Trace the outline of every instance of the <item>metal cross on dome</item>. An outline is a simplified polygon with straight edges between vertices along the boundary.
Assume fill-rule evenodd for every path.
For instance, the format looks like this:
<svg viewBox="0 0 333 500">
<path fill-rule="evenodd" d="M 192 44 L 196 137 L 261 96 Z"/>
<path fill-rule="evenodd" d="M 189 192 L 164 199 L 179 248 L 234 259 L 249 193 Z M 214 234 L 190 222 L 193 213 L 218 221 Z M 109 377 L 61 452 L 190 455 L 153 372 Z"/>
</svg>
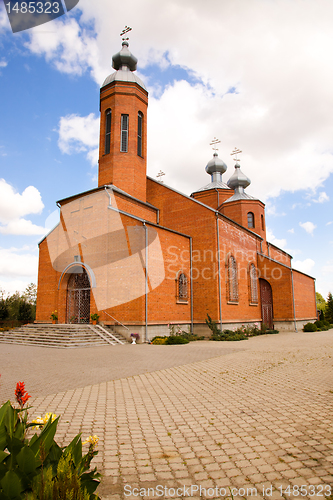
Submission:
<svg viewBox="0 0 333 500">
<path fill-rule="evenodd" d="M 123 41 L 128 40 L 130 39 L 128 38 L 124 38 L 124 36 L 124 35 L 132 30 L 132 28 L 128 26 L 125 26 L 125 27 L 121 33 L 120 36 L 123 37 L 122 39 Z"/>
<path fill-rule="evenodd" d="M 158 178 L 159 182 L 163 183 L 162 178 L 165 174 L 166 175 L 162 170 L 160 170 L 156 177 Z"/>
<path fill-rule="evenodd" d="M 215 136 L 214 138 L 210 144 L 210 145 L 214 147 L 212 148 L 215 152 L 218 151 L 218 148 L 215 146 L 221 142 L 222 141 L 218 140 Z"/>
<path fill-rule="evenodd" d="M 243 152 L 239 149 L 235 147 L 232 153 L 231 152 L 232 157 L 234 155 L 236 155 L 236 157 L 232 159 L 234 159 L 234 161 L 239 162 L 240 160 L 241 159 L 237 158 L 238 153 L 239 154 Z"/>
</svg>

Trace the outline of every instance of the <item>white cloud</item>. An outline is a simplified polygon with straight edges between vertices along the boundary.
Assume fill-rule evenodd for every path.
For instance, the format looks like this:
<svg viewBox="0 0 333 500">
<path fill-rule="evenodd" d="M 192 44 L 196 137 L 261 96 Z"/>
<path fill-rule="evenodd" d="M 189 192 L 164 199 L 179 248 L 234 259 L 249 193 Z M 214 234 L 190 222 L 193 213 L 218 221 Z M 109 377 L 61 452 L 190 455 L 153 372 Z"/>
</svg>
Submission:
<svg viewBox="0 0 333 500">
<path fill-rule="evenodd" d="M 325 193 L 327 192 L 320 192 L 318 198 L 316 199 L 311 200 L 316 203 L 322 203 L 330 201 L 329 200 L 329 196 Z"/>
<path fill-rule="evenodd" d="M 0 61 L 0 68 L 3 68 L 7 66 L 8 64 L 8 62 L 7 62 L 3 60 L 4 61 Z"/>
<path fill-rule="evenodd" d="M 15 277 L 13 278 L 31 277 L 30 281 L 36 278 L 38 267 L 38 258 L 37 247 L 34 252 L 29 248 L 24 247 L 20 249 L 16 248 L 10 248 L 8 249 L 0 247 L 0 275 L 1 279 L 5 277 Z"/>
<path fill-rule="evenodd" d="M 284 250 L 288 252 L 289 253 L 287 249 L 286 248 L 287 243 L 286 239 L 280 239 L 276 238 L 272 232 L 268 227 L 266 230 L 266 235 L 267 241 Z"/>
<path fill-rule="evenodd" d="M 302 3 L 285 0 L 270 2 L 263 0 L 243 0 L 212 2 L 213 9 L 200 0 L 167 0 L 162 3 L 151 0 L 129 0 L 116 7 L 107 0 L 96 2 L 80 1 L 81 21 L 66 17 L 49 24 L 55 26 L 54 33 L 41 33 L 43 26 L 31 30 L 29 48 L 35 53 L 43 55 L 60 71 L 79 75 L 88 70 L 99 85 L 112 70 L 110 63 L 111 56 L 120 49 L 119 28 L 126 21 L 135 27 L 131 35 L 131 49 L 139 60 L 139 70 L 143 73 L 147 64 L 157 64 L 166 71 L 173 64 L 188 70 L 204 83 L 195 86 L 184 82 L 175 82 L 156 97 L 160 82 L 155 86 L 153 79 L 149 80 L 151 95 L 149 110 L 149 173 L 154 176 L 161 169 L 166 172 L 165 181 L 189 193 L 208 182 L 204 168 L 212 153 L 208 145 L 214 135 L 222 140 L 220 155 L 230 167 L 224 178 L 229 179 L 233 169 L 229 154 L 236 145 L 243 150 L 242 169 L 253 181 L 248 191 L 264 200 L 277 195 L 283 190 L 313 189 L 321 185 L 333 170 L 333 156 L 331 152 L 332 122 L 331 115 L 333 68 L 326 60 L 327 47 L 333 47 L 333 33 L 330 22 L 333 15 L 333 3 L 329 0 L 307 1 Z M 237 93 L 227 93 L 230 88 L 236 88 Z M 221 26 L 223 26 L 223 43 L 221 43 Z"/>
<path fill-rule="evenodd" d="M 6 30 L 4 29 L 10 29 L 9 22 L 7 14 L 4 7 L 3 9 L 1 5 L 0 7 L 0 34 Z"/>
<path fill-rule="evenodd" d="M 286 231 L 292 234 L 294 234 L 294 228 L 290 228 L 292 229 L 290 229 Z"/>
<path fill-rule="evenodd" d="M 317 226 L 311 222 L 309 220 L 308 222 L 302 223 L 300 221 L 299 225 L 309 234 L 313 236 L 313 232 L 314 230 Z"/>
<path fill-rule="evenodd" d="M 308 258 L 303 261 L 298 260 L 293 262 L 293 268 L 302 272 L 307 273 L 305 274 L 310 274 L 311 271 L 315 263 L 311 258 Z"/>
<path fill-rule="evenodd" d="M 23 235 L 29 236 L 34 235 L 45 235 L 45 228 L 41 226 L 34 225 L 30 220 L 22 219 L 15 219 L 7 223 L 8 224 L 0 228 L 0 234 Z"/>
<path fill-rule="evenodd" d="M 21 194 L 16 192 L 12 186 L 3 179 L 0 179 L 0 233 L 4 234 L 27 235 L 40 235 L 45 233 L 45 228 L 34 225 L 31 221 L 24 219 L 24 216 L 31 214 L 40 214 L 44 207 L 39 191 L 33 186 L 27 187 Z"/>
<path fill-rule="evenodd" d="M 330 225 L 333 224 L 333 221 L 330 221 L 326 223 L 326 225 Z"/>
<path fill-rule="evenodd" d="M 26 45 L 33 53 L 45 56 L 46 60 L 52 63 L 60 72 L 77 75 L 82 75 L 85 71 L 90 70 L 94 78 L 100 79 L 102 77 L 99 67 L 99 49 L 94 35 L 88 30 L 81 27 L 75 19 L 66 16 L 54 22 L 49 23 L 50 28 L 55 30 L 46 32 L 43 25 L 34 28 L 30 33 L 30 40 Z"/>
<path fill-rule="evenodd" d="M 70 154 L 74 152 L 87 152 L 87 158 L 93 166 L 97 165 L 98 157 L 99 131 L 99 124 L 100 120 L 92 113 L 85 117 L 82 117 L 74 114 L 61 117 L 59 124 L 59 137 L 58 144 L 60 149 L 63 153 Z"/>
</svg>

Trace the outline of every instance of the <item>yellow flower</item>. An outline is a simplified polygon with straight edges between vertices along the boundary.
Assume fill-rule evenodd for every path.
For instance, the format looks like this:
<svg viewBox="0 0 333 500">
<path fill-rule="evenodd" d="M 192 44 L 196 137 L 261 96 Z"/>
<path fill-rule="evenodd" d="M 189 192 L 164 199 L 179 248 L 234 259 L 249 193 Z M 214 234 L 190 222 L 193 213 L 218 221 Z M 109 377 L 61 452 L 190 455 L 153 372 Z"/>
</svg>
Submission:
<svg viewBox="0 0 333 500">
<path fill-rule="evenodd" d="M 38 416 L 36 419 L 32 420 L 32 424 L 37 424 L 31 428 L 36 429 L 43 426 L 49 421 L 50 417 L 52 418 L 51 422 L 53 422 L 57 417 L 56 415 L 50 412 L 48 413 L 46 413 L 44 417 Z"/>
<path fill-rule="evenodd" d="M 87 444 L 89 443 L 90 447 L 91 445 L 93 449 L 97 446 L 99 439 L 97 435 L 91 436 L 91 435 L 81 444 Z"/>
</svg>

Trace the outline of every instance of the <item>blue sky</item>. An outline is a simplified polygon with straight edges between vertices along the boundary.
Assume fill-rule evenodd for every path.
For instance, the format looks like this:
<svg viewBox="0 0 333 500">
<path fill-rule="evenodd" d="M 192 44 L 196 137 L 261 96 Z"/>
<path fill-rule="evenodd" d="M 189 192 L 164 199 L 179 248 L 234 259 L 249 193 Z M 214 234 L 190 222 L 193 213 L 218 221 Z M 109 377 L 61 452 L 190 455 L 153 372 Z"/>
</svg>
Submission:
<svg viewBox="0 0 333 500">
<path fill-rule="evenodd" d="M 119 34 L 126 24 L 133 27 L 130 37 L 130 50 L 139 58 L 138 73 L 149 89 L 148 142 L 148 174 L 155 177 L 161 168 L 165 173 L 164 182 L 188 195 L 210 181 L 204 169 L 213 154 L 209 144 L 214 137 L 220 138 L 219 155 L 229 167 L 222 180 L 227 181 L 233 172 L 232 150 L 237 147 L 243 150 L 241 168 L 252 182 L 246 192 L 266 202 L 268 240 L 292 253 L 294 267 L 316 277 L 316 289 L 325 296 L 333 287 L 333 200 L 332 110 L 333 66 L 330 62 L 333 45 L 333 36 L 330 23 L 333 13 L 332 1 L 266 0 L 210 0 L 204 3 L 197 0 L 167 0 L 158 6 L 154 0 L 130 1 L 116 7 L 106 0 L 95 2 L 80 0 L 79 5 L 62 18 L 21 33 L 12 34 L 3 6 L 0 1 L 0 288 L 7 292 L 24 289 L 30 281 L 37 282 L 38 242 L 57 219 L 56 200 L 96 187 L 99 114 L 99 86 L 112 71 L 111 56 L 120 50 L 121 40 Z"/>
</svg>

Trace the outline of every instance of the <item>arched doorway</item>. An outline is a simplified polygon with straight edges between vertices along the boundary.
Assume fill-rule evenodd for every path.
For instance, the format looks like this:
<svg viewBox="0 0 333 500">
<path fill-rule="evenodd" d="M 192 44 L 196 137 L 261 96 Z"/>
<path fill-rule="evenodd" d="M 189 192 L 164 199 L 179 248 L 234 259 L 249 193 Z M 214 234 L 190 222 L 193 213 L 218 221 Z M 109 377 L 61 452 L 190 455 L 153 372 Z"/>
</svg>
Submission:
<svg viewBox="0 0 333 500">
<path fill-rule="evenodd" d="M 76 272 L 72 273 L 69 278 L 67 288 L 67 323 L 89 323 L 90 317 L 90 283 L 88 275 L 86 271 L 82 266 Z"/>
<path fill-rule="evenodd" d="M 259 279 L 260 285 L 261 304 L 262 314 L 262 322 L 270 328 L 273 328 L 273 302 L 272 289 L 270 283 L 263 279 Z"/>
</svg>

